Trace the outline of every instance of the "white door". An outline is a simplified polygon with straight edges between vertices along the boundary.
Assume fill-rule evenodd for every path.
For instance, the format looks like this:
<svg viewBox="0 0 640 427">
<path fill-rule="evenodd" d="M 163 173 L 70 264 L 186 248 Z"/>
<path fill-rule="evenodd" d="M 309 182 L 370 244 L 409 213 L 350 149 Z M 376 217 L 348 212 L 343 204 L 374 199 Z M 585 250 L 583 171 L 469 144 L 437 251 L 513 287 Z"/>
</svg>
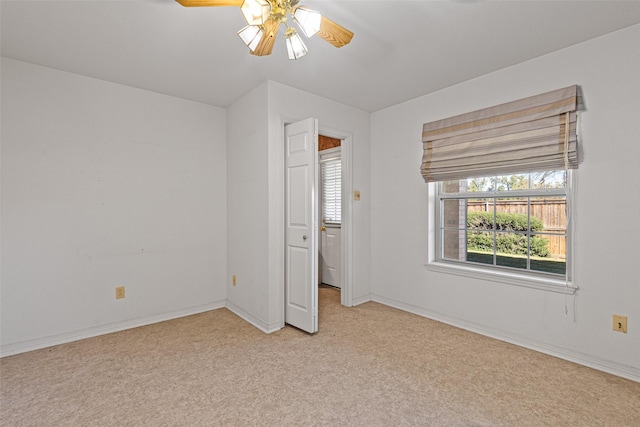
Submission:
<svg viewBox="0 0 640 427">
<path fill-rule="evenodd" d="M 318 179 L 317 164 L 317 120 L 312 118 L 285 126 L 286 214 L 286 233 L 285 242 L 286 246 L 285 301 L 285 322 L 309 333 L 315 333 L 318 329 L 317 285 L 318 281 L 317 256 L 318 250 L 317 227 L 317 201 L 316 184 Z"/>
<path fill-rule="evenodd" d="M 322 279 L 321 282 L 325 284 L 340 288 L 341 272 L 340 266 L 341 264 L 341 230 L 339 226 L 326 225 L 321 227 L 321 236 L 322 243 L 321 248 L 322 268 L 321 275 Z"/>
</svg>

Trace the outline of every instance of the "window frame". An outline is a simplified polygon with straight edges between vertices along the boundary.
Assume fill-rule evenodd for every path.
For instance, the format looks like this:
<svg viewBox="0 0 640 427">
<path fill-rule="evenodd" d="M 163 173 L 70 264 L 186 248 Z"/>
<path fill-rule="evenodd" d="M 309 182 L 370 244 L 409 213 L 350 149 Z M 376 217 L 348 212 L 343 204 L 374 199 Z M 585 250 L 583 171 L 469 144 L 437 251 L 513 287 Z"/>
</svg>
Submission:
<svg viewBox="0 0 640 427">
<path fill-rule="evenodd" d="M 567 170 L 567 186 L 563 189 L 525 190 L 482 192 L 468 192 L 439 194 L 438 189 L 440 182 L 432 182 L 428 184 L 428 228 L 429 236 L 427 261 L 426 266 L 428 270 L 514 285 L 573 295 L 577 290 L 574 279 L 574 259 L 573 230 L 575 221 L 574 196 L 574 191 L 576 175 L 572 170 Z M 567 209 L 566 240 L 566 272 L 564 277 L 556 277 L 552 274 L 527 270 L 520 270 L 493 265 L 486 265 L 464 261 L 447 260 L 442 258 L 442 238 L 440 222 L 443 200 L 454 199 L 468 199 L 492 197 L 500 198 L 509 197 L 535 197 L 537 196 L 565 196 Z"/>
<path fill-rule="evenodd" d="M 329 149 L 320 152 L 319 164 L 320 168 L 320 186 L 322 187 L 320 190 L 320 206 L 321 204 L 320 214 L 323 225 L 334 228 L 341 227 L 342 223 L 342 171 L 341 146 Z M 327 163 L 331 163 L 337 166 L 339 172 L 337 175 L 337 180 L 340 186 L 339 190 L 334 193 L 335 199 L 332 203 L 336 206 L 334 210 L 339 209 L 340 217 L 340 221 L 328 220 L 325 215 L 327 207 L 325 203 L 326 183 L 324 173 L 324 168 Z"/>
</svg>

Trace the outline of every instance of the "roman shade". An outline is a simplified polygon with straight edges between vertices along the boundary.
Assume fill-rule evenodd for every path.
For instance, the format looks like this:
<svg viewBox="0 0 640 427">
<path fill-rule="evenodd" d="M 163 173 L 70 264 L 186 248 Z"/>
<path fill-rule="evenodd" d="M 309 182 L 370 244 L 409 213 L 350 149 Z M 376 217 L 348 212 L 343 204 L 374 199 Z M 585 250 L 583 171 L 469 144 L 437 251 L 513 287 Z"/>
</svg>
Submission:
<svg viewBox="0 0 640 427">
<path fill-rule="evenodd" d="M 577 138 L 576 132 L 577 112 L 581 108 L 582 102 L 579 86 L 575 85 L 531 97 L 424 124 L 422 133 L 423 153 L 421 172 L 426 182 L 431 182 L 506 174 L 565 169 L 576 169 L 578 165 Z"/>
</svg>

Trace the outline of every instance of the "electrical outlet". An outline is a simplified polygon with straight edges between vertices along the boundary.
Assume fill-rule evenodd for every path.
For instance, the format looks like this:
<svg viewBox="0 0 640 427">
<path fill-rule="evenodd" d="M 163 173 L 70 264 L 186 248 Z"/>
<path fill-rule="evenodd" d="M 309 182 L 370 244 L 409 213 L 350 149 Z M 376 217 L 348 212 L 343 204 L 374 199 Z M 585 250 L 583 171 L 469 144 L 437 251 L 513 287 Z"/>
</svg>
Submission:
<svg viewBox="0 0 640 427">
<path fill-rule="evenodd" d="M 618 315 L 614 314 L 612 320 L 612 328 L 613 330 L 618 332 L 627 333 L 627 316 Z"/>
<path fill-rule="evenodd" d="M 237 282 L 237 279 L 235 273 L 232 277 L 232 285 L 235 286 L 236 286 Z"/>
<path fill-rule="evenodd" d="M 121 287 L 116 287 L 116 299 L 121 299 L 125 298 L 125 287 L 123 286 L 119 286 Z"/>
</svg>

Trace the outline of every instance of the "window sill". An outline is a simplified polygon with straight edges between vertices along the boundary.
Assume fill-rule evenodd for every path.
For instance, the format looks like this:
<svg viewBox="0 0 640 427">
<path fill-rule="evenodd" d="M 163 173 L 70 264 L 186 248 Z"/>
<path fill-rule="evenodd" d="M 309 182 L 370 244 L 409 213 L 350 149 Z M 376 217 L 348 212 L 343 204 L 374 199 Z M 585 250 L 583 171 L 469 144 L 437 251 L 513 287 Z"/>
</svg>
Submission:
<svg viewBox="0 0 640 427">
<path fill-rule="evenodd" d="M 435 261 L 425 264 L 428 270 L 478 279 L 502 283 L 552 292 L 570 295 L 575 294 L 578 289 L 570 282 L 543 277 L 527 276 L 520 274 L 496 270 L 489 270 L 466 265 L 461 265 L 439 261 Z"/>
</svg>

